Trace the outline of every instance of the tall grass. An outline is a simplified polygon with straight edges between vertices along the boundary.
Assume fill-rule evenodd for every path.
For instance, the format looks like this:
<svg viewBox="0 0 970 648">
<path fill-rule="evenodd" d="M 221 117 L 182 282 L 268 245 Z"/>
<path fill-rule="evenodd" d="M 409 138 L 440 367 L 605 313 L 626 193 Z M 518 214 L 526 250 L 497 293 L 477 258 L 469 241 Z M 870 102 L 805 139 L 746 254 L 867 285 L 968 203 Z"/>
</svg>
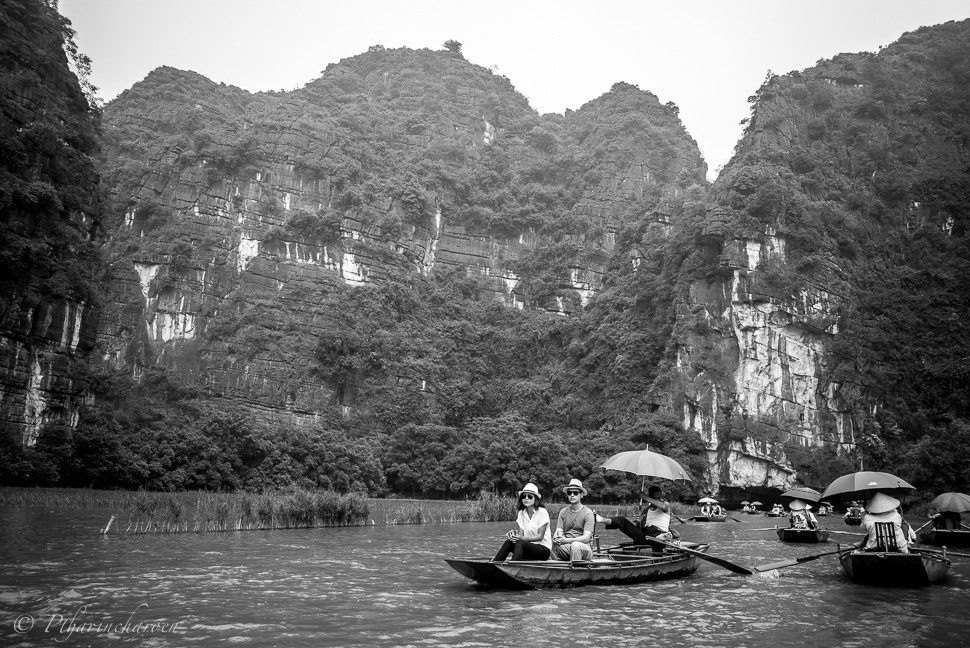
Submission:
<svg viewBox="0 0 970 648">
<path fill-rule="evenodd" d="M 370 500 L 371 509 L 375 523 L 394 524 L 449 523 L 464 522 L 483 522 L 513 520 L 516 516 L 516 503 L 514 498 L 500 496 L 495 491 L 484 490 L 479 493 L 478 498 L 473 500 L 408 500 L 392 499 Z"/>
<path fill-rule="evenodd" d="M 62 489 L 0 489 L 0 505 L 20 507 L 39 506 L 49 508 L 107 508 L 113 510 L 116 521 L 113 528 L 126 533 L 170 533 L 270 529 L 303 528 L 365 524 L 370 519 L 367 500 L 360 494 L 341 495 L 332 491 L 309 491 L 298 489 L 286 492 L 265 494 L 189 492 L 169 493 L 138 491 L 93 491 Z"/>
</svg>

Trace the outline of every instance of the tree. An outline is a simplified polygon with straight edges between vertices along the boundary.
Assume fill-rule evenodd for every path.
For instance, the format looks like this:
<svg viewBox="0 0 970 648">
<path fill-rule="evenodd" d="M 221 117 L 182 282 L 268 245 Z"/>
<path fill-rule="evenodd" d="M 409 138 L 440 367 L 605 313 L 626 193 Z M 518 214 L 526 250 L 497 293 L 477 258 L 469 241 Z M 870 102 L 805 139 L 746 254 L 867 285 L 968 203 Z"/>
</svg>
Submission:
<svg viewBox="0 0 970 648">
<path fill-rule="evenodd" d="M 451 39 L 444 42 L 444 47 L 449 51 L 458 55 L 462 55 L 461 49 L 463 44 L 453 39 Z"/>
</svg>

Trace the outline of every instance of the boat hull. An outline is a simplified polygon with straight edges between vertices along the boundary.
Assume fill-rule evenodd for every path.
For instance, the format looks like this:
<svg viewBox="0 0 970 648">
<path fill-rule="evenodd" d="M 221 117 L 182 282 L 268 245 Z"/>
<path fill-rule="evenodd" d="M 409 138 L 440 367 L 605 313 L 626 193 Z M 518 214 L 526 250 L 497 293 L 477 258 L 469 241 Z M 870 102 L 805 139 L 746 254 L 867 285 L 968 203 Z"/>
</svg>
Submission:
<svg viewBox="0 0 970 648">
<path fill-rule="evenodd" d="M 725 522 L 727 516 L 693 516 L 689 518 L 688 517 L 688 521 L 697 522 Z"/>
<path fill-rule="evenodd" d="M 779 539 L 786 542 L 807 543 L 823 543 L 828 541 L 830 533 L 826 530 L 820 529 L 805 529 L 783 528 L 777 528 L 777 534 Z"/>
<path fill-rule="evenodd" d="M 860 526 L 862 522 L 862 516 L 857 517 L 853 516 L 851 517 L 843 517 L 845 524 L 852 526 Z"/>
<path fill-rule="evenodd" d="M 955 529 L 930 529 L 930 530 L 918 533 L 919 542 L 936 546 L 957 547 L 970 547 L 970 531 Z"/>
<path fill-rule="evenodd" d="M 948 572 L 951 562 L 940 554 L 911 549 L 911 553 L 887 552 L 863 552 L 855 550 L 846 550 L 839 553 L 839 560 L 847 576 L 857 582 L 875 585 L 897 587 L 918 587 L 928 585 L 942 580 Z"/>
<path fill-rule="evenodd" d="M 482 585 L 506 589 L 530 589 L 567 588 L 591 585 L 622 585 L 681 578 L 691 575 L 698 569 L 700 559 L 688 553 L 666 550 L 662 553 L 654 554 L 650 550 L 640 552 L 636 551 L 617 550 L 596 554 L 593 560 L 574 563 L 563 561 L 519 561 L 497 562 L 482 558 L 452 558 L 445 561 L 456 571 Z M 705 551 L 708 545 L 699 545 L 700 549 L 695 550 Z"/>
</svg>

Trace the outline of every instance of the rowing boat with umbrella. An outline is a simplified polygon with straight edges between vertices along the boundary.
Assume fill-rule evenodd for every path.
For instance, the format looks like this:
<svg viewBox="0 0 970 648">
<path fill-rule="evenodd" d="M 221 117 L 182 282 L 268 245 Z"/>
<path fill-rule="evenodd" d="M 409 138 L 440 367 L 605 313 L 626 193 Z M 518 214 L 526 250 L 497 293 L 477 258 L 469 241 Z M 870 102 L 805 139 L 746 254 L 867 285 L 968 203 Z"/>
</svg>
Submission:
<svg viewBox="0 0 970 648">
<path fill-rule="evenodd" d="M 719 515 L 712 512 L 694 516 L 688 518 L 688 521 L 695 522 L 725 522 L 726 518 L 724 514 Z M 709 497 L 703 497 L 698 500 L 698 504 L 704 507 L 711 508 L 719 503 L 716 499 Z"/>
<path fill-rule="evenodd" d="M 805 528 L 779 527 L 776 532 L 780 540 L 785 542 L 806 543 L 823 543 L 829 541 L 829 531 L 819 528 Z M 811 505 L 817 504 L 821 497 L 821 492 L 808 487 L 796 487 L 781 494 L 780 499 L 790 502 L 800 500 Z"/>
<path fill-rule="evenodd" d="M 962 524 L 960 514 L 970 511 L 970 495 L 956 492 L 948 492 L 937 496 L 930 503 L 931 508 L 938 512 L 930 522 L 917 530 L 917 537 L 921 543 L 939 546 L 956 547 L 970 547 L 970 529 Z"/>
</svg>

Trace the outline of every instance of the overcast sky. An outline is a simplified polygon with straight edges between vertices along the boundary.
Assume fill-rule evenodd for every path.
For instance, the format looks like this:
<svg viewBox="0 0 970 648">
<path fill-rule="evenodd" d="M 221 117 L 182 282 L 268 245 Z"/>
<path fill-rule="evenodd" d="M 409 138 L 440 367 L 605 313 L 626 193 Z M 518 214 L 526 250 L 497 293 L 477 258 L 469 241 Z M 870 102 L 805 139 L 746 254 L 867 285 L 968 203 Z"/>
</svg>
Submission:
<svg viewBox="0 0 970 648">
<path fill-rule="evenodd" d="M 461 0 L 60 0 L 60 12 L 72 21 L 78 45 L 93 61 L 92 81 L 106 103 L 163 64 L 200 73 L 210 79 L 254 91 L 295 89 L 319 76 L 328 64 L 365 52 L 369 46 L 441 49 L 446 39 L 461 41 L 466 60 L 501 73 L 542 113 L 573 110 L 608 91 L 615 82 L 624 81 L 679 105 L 681 120 L 698 143 L 710 169 L 710 177 L 729 160 L 742 129 L 738 122 L 748 116 L 747 98 L 757 90 L 769 70 L 776 74 L 804 69 L 842 52 L 876 51 L 916 28 L 970 17 L 969 0 L 812 0 L 804 3 L 781 0 L 597 0 L 493 0 L 474 2 Z"/>
</svg>

